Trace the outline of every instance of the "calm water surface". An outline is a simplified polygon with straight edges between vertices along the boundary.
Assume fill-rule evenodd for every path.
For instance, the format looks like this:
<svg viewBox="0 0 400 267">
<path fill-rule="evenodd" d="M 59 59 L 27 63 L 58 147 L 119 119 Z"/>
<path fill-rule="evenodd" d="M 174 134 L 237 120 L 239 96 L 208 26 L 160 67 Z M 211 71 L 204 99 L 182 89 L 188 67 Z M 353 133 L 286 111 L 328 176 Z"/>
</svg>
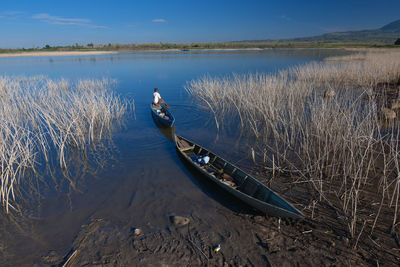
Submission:
<svg viewBox="0 0 400 267">
<path fill-rule="evenodd" d="M 222 156 L 240 165 L 248 162 L 244 139 L 238 145 L 236 131 L 225 132 L 219 135 L 216 142 L 217 131 L 211 117 L 206 111 L 199 109 L 187 95 L 184 89 L 186 82 L 206 75 L 221 76 L 237 73 L 274 72 L 312 61 L 320 61 L 328 56 L 342 54 L 344 51 L 311 50 L 301 51 L 283 50 L 279 51 L 245 52 L 131 53 L 112 55 L 15 58 L 0 58 L 0 75 L 15 76 L 27 76 L 44 75 L 56 79 L 63 77 L 72 80 L 88 78 L 111 78 L 117 81 L 116 91 L 120 96 L 135 100 L 135 118 L 129 118 L 123 128 L 114 132 L 114 146 L 109 155 L 105 157 L 106 161 L 103 168 L 93 173 L 77 172 L 79 182 L 76 189 L 62 190 L 50 187 L 39 189 L 38 196 L 24 205 L 24 216 L 15 218 L 18 226 L 3 218 L 0 231 L 0 265 L 14 263 L 25 264 L 41 262 L 41 258 L 53 250 L 64 256 L 70 250 L 75 237 L 83 225 L 95 218 L 101 218 L 112 222 L 116 225 L 123 225 L 130 221 L 132 226 L 155 231 L 169 225 L 168 216 L 174 214 L 189 215 L 195 212 L 211 216 L 222 208 L 235 209 L 238 204 L 217 195 L 182 164 L 170 139 L 171 132 L 158 128 L 151 116 L 149 108 L 154 87 L 158 87 L 162 96 L 170 106 L 176 120 L 175 126 L 176 132 L 210 148 Z"/>
</svg>

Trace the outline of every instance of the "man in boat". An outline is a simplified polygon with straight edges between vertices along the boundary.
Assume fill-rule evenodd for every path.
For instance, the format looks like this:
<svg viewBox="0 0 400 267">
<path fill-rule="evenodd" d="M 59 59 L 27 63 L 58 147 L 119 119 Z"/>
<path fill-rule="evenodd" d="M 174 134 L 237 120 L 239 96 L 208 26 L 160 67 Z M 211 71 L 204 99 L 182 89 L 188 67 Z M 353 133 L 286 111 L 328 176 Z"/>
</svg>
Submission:
<svg viewBox="0 0 400 267">
<path fill-rule="evenodd" d="M 159 105 L 166 102 L 161 98 L 161 97 L 158 91 L 158 88 L 154 88 L 153 99 L 153 106 L 158 107 L 162 107 Z"/>
<path fill-rule="evenodd" d="M 161 97 L 158 91 L 158 88 L 154 88 L 153 99 L 153 107 L 156 107 L 157 111 L 157 114 L 161 117 L 166 118 L 164 119 L 169 119 L 169 115 L 168 117 L 165 113 L 161 112 L 161 106 L 160 104 L 164 103 L 166 108 L 169 108 L 167 104 L 165 102 Z"/>
</svg>

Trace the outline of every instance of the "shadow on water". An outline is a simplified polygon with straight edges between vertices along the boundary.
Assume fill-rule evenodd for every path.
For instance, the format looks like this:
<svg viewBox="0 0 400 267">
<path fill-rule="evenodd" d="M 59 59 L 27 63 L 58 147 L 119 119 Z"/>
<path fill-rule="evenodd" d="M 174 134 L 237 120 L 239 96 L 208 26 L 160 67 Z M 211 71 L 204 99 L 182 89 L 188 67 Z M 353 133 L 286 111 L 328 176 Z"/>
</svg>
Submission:
<svg viewBox="0 0 400 267">
<path fill-rule="evenodd" d="M 173 143 L 174 141 L 175 127 L 173 126 L 171 127 L 169 127 L 159 128 L 160 132 L 171 142 Z"/>
<path fill-rule="evenodd" d="M 153 120 L 157 127 L 160 132 L 161 133 L 171 142 L 173 143 L 174 142 L 175 126 L 172 125 L 172 127 L 167 127 L 158 122 L 155 118 L 154 120 L 153 114 L 151 114 L 153 118 Z"/>
<path fill-rule="evenodd" d="M 176 161 L 179 166 L 195 185 L 199 186 L 200 189 L 208 196 L 212 198 L 224 206 L 237 213 L 242 213 L 256 215 L 261 214 L 243 202 L 235 198 L 227 192 L 220 188 L 212 182 L 206 179 L 206 177 L 197 170 L 184 159 L 177 151 L 174 154 L 178 156 Z M 175 127 L 166 127 L 157 121 L 153 116 L 152 111 L 151 113 L 154 122 L 160 131 L 170 142 L 174 143 Z M 175 148 L 175 144 L 173 147 Z"/>
<path fill-rule="evenodd" d="M 221 188 L 213 182 L 209 180 L 189 163 L 176 151 L 177 156 L 180 160 L 181 164 L 178 164 L 182 169 L 185 174 L 189 177 L 194 184 L 198 185 L 203 192 L 208 196 L 212 198 L 227 208 L 237 213 L 247 214 L 254 215 L 263 215 L 261 213 L 240 200 L 236 198 Z"/>
<path fill-rule="evenodd" d="M 158 128 L 161 133 L 171 142 L 174 142 L 174 138 L 175 130 L 174 124 L 172 127 L 168 127 L 162 124 L 156 119 L 155 118 L 153 112 L 150 111 L 152 117 L 154 122 Z"/>
</svg>

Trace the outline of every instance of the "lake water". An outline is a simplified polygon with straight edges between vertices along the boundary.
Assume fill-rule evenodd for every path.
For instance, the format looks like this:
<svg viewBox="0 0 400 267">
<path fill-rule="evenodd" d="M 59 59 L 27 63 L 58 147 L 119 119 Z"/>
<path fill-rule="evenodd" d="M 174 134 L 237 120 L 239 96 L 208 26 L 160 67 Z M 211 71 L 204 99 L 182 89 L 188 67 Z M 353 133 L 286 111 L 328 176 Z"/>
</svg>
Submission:
<svg viewBox="0 0 400 267">
<path fill-rule="evenodd" d="M 212 186 L 205 184 L 181 162 L 170 139 L 171 132 L 157 127 L 151 116 L 149 105 L 152 99 L 153 88 L 158 86 L 161 96 L 165 99 L 176 119 L 175 128 L 176 132 L 213 150 L 218 154 L 241 166 L 250 166 L 244 139 L 239 145 L 236 141 L 238 136 L 235 129 L 218 135 L 210 114 L 195 105 L 184 89 L 185 84 L 192 79 L 196 79 L 205 75 L 222 76 L 238 73 L 242 74 L 260 72 L 273 73 L 292 66 L 301 65 L 311 61 L 322 61 L 325 57 L 346 53 L 339 50 L 273 50 L 252 52 L 150 52 L 126 53 L 113 55 L 12 58 L 0 58 L 0 75 L 15 76 L 26 76 L 45 75 L 53 79 L 64 78 L 72 80 L 90 78 L 108 78 L 117 80 L 116 92 L 122 96 L 135 101 L 135 116 L 128 117 L 123 128 L 115 131 L 113 137 L 114 145 L 105 159 L 104 167 L 93 173 L 78 172 L 80 182 L 76 189 L 61 190 L 57 188 L 39 188 L 38 197 L 22 207 L 25 211 L 23 216 L 13 216 L 12 220 L 1 217 L 0 240 L 0 265 L 6 264 L 29 265 L 33 263 L 42 264 L 43 257 L 52 251 L 61 256 L 65 256 L 71 248 L 75 238 L 83 226 L 93 219 L 101 218 L 121 227 L 139 227 L 147 231 L 156 231 L 170 225 L 169 216 L 175 214 L 196 217 L 207 216 L 211 220 L 222 217 L 229 220 L 231 213 L 244 208 L 230 198 L 215 191 Z"/>
</svg>

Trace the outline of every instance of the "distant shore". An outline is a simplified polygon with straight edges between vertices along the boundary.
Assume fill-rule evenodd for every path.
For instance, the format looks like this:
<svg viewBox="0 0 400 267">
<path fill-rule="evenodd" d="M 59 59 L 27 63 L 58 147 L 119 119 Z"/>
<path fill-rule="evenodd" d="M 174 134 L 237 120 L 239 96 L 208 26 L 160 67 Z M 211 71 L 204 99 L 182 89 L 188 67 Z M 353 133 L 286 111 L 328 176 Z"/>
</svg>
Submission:
<svg viewBox="0 0 400 267">
<path fill-rule="evenodd" d="M 134 52 L 180 52 L 203 51 L 253 51 L 272 50 L 272 48 L 217 48 L 185 49 L 180 49 L 172 48 L 170 49 L 154 49 L 132 50 L 124 50 L 102 51 L 38 51 L 22 52 L 0 53 L 0 58 L 17 57 L 27 57 L 50 56 L 69 56 L 90 55 L 99 55 L 114 54 Z"/>
<path fill-rule="evenodd" d="M 0 53 L 0 58 L 11 57 L 27 57 L 48 56 L 63 56 L 82 55 L 93 55 L 112 54 L 116 54 L 119 52 L 117 51 L 47 51 L 43 52 L 39 51 L 34 51 L 36 52 L 27 52 L 7 53 Z"/>
<path fill-rule="evenodd" d="M 91 43 L 86 45 L 78 45 L 80 44 L 61 46 L 53 46 L 47 45 L 41 48 L 37 47 L 29 48 L 0 48 L 0 58 L 11 57 L 55 56 L 84 55 L 99 55 L 110 54 L 129 53 L 176 52 L 214 51 L 218 52 L 240 51 L 260 51 L 286 49 L 284 50 L 331 49 L 400 49 L 400 45 L 395 45 L 390 43 L 378 42 L 306 42 L 278 41 L 244 41 L 242 42 L 219 42 L 197 43 L 138 43 L 118 44 L 120 43 L 99 44 L 95 45 Z"/>
<path fill-rule="evenodd" d="M 216 52 L 221 51 L 221 52 L 240 51 L 259 51 L 281 49 L 285 48 L 202 48 L 192 49 L 194 48 L 184 49 L 171 48 L 169 49 L 151 49 L 129 50 L 121 50 L 103 51 L 105 50 L 97 51 L 42 51 L 14 52 L 0 53 L 0 58 L 19 57 L 28 57 L 51 56 L 69 56 L 92 55 L 101 55 L 114 54 L 134 52 L 143 52 L 147 53 L 158 52 L 185 52 L 208 51 L 212 51 Z M 291 48 L 298 50 L 311 49 L 309 48 Z M 333 49 L 338 49 L 336 48 L 330 48 Z"/>
<path fill-rule="evenodd" d="M 291 49 L 296 50 L 319 49 L 342 49 L 352 51 L 366 51 L 388 49 L 388 48 L 384 48 L 348 47 L 318 47 L 288 47 L 264 48 L 245 47 L 241 48 L 194 48 L 182 49 L 178 48 L 156 49 L 158 48 L 150 49 L 134 49 L 130 50 L 126 49 L 120 50 L 111 50 L 103 51 L 105 50 L 79 51 L 30 51 L 22 52 L 24 51 L 0 53 L 0 58 L 19 57 L 28 57 L 51 56 L 73 56 L 96 55 L 119 54 L 119 53 L 140 52 L 150 53 L 155 52 L 186 52 L 207 51 L 220 52 L 241 51 L 263 51 L 268 50 Z M 389 48 L 391 51 L 394 48 Z"/>
</svg>

